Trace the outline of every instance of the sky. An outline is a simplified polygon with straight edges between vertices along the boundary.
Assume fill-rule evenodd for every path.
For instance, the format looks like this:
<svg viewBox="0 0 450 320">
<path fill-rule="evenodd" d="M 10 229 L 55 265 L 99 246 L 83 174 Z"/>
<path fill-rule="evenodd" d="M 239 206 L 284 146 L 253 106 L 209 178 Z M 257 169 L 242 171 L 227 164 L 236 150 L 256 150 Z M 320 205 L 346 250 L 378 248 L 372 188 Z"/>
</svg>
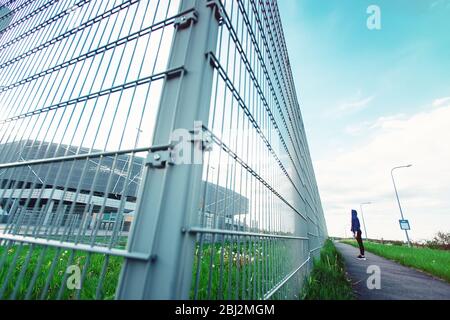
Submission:
<svg viewBox="0 0 450 320">
<path fill-rule="evenodd" d="M 312 157 L 330 236 L 350 236 L 350 209 L 357 209 L 360 215 L 360 203 L 369 202 L 373 204 L 363 206 L 364 220 L 369 238 L 405 240 L 405 235 L 399 226 L 400 213 L 396 199 L 390 172 L 394 166 L 413 164 L 411 168 L 395 170 L 395 177 L 404 214 L 411 224 L 410 237 L 416 241 L 432 238 L 439 231 L 450 232 L 450 18 L 450 0 L 279 0 L 280 11 Z M 367 22 L 374 14 L 366 11 L 371 4 L 380 8 L 380 29 L 368 29 Z"/>
</svg>

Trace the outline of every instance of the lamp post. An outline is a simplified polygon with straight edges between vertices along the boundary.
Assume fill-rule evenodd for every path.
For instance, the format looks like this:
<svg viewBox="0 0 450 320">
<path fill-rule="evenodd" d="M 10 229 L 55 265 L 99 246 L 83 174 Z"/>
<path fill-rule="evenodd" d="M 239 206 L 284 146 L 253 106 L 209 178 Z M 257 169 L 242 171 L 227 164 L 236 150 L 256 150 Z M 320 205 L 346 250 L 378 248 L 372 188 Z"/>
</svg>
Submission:
<svg viewBox="0 0 450 320">
<path fill-rule="evenodd" d="M 400 211 L 401 216 L 402 220 L 405 220 L 404 217 L 398 193 L 397 188 L 395 183 L 394 174 L 393 174 L 395 170 L 403 168 L 408 168 L 412 167 L 411 163 L 410 165 L 394 167 L 391 171 L 391 175 L 394 187 L 397 200 Z M 410 239 L 409 240 L 408 230 L 405 230 L 406 238 L 407 238 L 408 246 L 412 247 L 411 246 Z"/>
<path fill-rule="evenodd" d="M 361 211 L 361 215 L 363 222 L 363 224 L 365 235 L 366 240 L 368 240 L 368 237 L 366 228 L 365 221 L 363 213 L 363 205 L 368 205 L 373 203 L 371 202 L 364 202 L 366 203 L 361 203 L 360 206 Z"/>
</svg>

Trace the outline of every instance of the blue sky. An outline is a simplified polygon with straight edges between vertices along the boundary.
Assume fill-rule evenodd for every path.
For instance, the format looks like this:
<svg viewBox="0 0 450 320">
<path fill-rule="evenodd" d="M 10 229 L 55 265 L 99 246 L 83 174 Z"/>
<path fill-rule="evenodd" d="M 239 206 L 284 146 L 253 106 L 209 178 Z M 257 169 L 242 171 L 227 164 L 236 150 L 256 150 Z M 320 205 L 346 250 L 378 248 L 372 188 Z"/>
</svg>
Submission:
<svg viewBox="0 0 450 320">
<path fill-rule="evenodd" d="M 403 235 L 398 229 L 398 214 L 389 173 L 391 168 L 406 161 L 415 164 L 413 168 L 398 173 L 401 195 L 413 228 L 412 235 L 417 240 L 431 237 L 437 231 L 450 231 L 450 204 L 447 200 L 450 182 L 450 174 L 444 163 L 450 160 L 447 150 L 450 133 L 442 117 L 450 116 L 450 34 L 450 0 L 380 0 L 376 1 L 348 0 L 280 0 L 279 5 L 314 164 L 331 234 L 344 235 L 347 213 L 353 207 L 358 207 L 360 202 L 373 201 L 366 218 L 373 236 L 402 239 Z M 369 5 L 377 5 L 381 10 L 381 30 L 368 30 L 366 23 L 369 16 L 366 11 Z M 428 181 L 433 175 L 437 180 Z"/>
</svg>

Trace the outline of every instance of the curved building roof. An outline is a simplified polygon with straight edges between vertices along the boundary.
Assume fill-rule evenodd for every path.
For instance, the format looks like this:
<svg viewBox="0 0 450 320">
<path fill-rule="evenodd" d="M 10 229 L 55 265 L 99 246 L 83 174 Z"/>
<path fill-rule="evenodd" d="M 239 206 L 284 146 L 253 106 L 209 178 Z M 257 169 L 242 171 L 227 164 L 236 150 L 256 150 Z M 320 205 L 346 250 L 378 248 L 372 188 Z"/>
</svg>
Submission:
<svg viewBox="0 0 450 320">
<path fill-rule="evenodd" d="M 41 199 L 45 199 L 46 196 L 54 199 L 68 201 L 75 196 L 75 191 L 79 189 L 82 193 L 77 196 L 76 202 L 86 203 L 87 199 L 86 194 L 93 190 L 94 197 L 91 202 L 98 198 L 96 202 L 101 202 L 101 197 L 108 193 L 108 207 L 119 206 L 121 197 L 124 193 L 127 197 L 126 210 L 134 210 L 134 205 L 137 195 L 145 159 L 141 157 L 126 155 L 121 155 L 114 157 L 94 158 L 87 160 L 68 161 L 50 164 L 27 166 L 0 170 L 0 189 L 8 191 L 3 195 L 14 198 L 25 198 L 36 193 L 36 197 L 40 194 L 29 189 L 42 189 L 46 191 L 41 194 Z M 24 140 L 0 145 L 0 163 L 9 163 L 100 152 L 100 150 L 89 150 L 88 148 L 30 140 Z M 200 208 L 204 208 L 205 212 L 229 217 L 240 214 L 247 214 L 249 205 L 249 201 L 246 197 L 226 188 L 208 182 L 200 203 Z M 28 191 L 22 193 L 13 188 L 23 188 Z M 61 191 L 68 187 L 66 194 Z M 50 192 L 55 186 L 56 192 Z"/>
</svg>

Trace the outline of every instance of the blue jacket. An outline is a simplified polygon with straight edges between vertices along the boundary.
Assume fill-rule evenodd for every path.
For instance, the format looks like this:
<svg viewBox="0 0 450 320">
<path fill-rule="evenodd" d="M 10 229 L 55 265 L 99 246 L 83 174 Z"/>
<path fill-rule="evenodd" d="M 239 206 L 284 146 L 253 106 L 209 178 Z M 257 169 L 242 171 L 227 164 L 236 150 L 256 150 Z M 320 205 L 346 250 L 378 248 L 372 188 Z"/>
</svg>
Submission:
<svg viewBox="0 0 450 320">
<path fill-rule="evenodd" d="M 360 223 L 358 218 L 357 216 L 357 212 L 356 210 L 352 210 L 352 221 L 351 230 L 352 232 L 356 232 L 361 231 L 360 227 Z"/>
</svg>

